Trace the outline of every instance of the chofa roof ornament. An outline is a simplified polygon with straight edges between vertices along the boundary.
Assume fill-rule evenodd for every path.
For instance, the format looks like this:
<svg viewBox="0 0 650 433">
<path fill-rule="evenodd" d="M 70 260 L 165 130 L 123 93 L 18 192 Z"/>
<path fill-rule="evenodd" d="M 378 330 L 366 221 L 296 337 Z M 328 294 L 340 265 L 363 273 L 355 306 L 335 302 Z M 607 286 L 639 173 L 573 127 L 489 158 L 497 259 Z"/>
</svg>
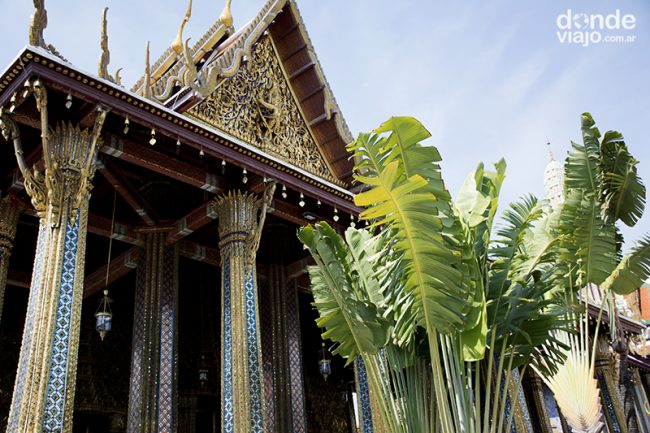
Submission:
<svg viewBox="0 0 650 433">
<path fill-rule="evenodd" d="M 98 76 L 103 79 L 110 81 L 121 86 L 121 79 L 120 74 L 121 68 L 116 71 L 115 76 L 111 76 L 108 70 L 108 66 L 110 63 L 110 53 L 108 44 L 107 15 L 108 7 L 104 7 L 102 14 L 101 35 L 100 41 L 101 53 L 98 68 Z"/>
<path fill-rule="evenodd" d="M 54 47 L 53 45 L 46 43 L 43 36 L 43 32 L 48 23 L 47 12 L 45 8 L 45 0 L 33 0 L 34 8 L 35 8 L 30 20 L 29 37 L 29 44 L 33 46 L 42 48 L 46 50 L 65 61 L 67 61 Z"/>
</svg>

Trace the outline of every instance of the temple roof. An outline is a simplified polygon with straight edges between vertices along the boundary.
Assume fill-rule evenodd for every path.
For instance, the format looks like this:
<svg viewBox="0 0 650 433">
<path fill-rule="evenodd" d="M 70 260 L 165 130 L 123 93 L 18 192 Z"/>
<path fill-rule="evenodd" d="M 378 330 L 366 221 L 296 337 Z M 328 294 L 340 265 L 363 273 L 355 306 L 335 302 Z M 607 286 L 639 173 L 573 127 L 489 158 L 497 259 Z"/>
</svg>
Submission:
<svg viewBox="0 0 650 433">
<path fill-rule="evenodd" d="M 284 73 L 309 131 L 331 171 L 331 177 L 313 173 L 343 186 L 349 186 L 352 179 L 352 163 L 344 146 L 353 139 L 323 72 L 297 6 L 293 0 L 269 0 L 252 20 L 236 31 L 220 17 L 193 47 L 189 47 L 186 40 L 182 55 L 169 47 L 149 70 L 150 90 L 145 86 L 147 73 L 137 82 L 131 91 L 158 101 L 177 112 L 184 113 L 199 104 L 228 80 L 236 76 L 252 57 L 254 48 L 264 37 L 270 37 L 277 53 Z M 194 65 L 190 68 L 186 67 L 190 63 Z"/>
<path fill-rule="evenodd" d="M 295 191 L 299 191 L 344 210 L 357 213 L 358 209 L 352 202 L 351 184 L 353 164 L 344 146 L 353 139 L 323 73 L 294 0 L 269 0 L 257 15 L 238 31 L 233 31 L 231 19 L 224 21 L 224 13 L 191 49 L 187 43 L 169 48 L 152 67 L 147 67 L 145 76 L 129 91 L 120 84 L 118 74 L 113 77 L 107 74 L 109 57 L 105 19 L 102 28 L 102 61 L 97 73 L 84 72 L 60 55 L 52 45 L 42 41 L 25 48 L 0 76 L 0 101 L 3 106 L 14 96 L 21 93 L 22 85 L 29 78 L 39 76 L 54 86 L 53 90 L 82 99 L 84 104 L 101 103 L 108 106 L 115 123 L 128 119 L 174 142 L 180 141 L 215 159 L 236 165 L 262 177 L 275 179 Z M 277 141 L 278 148 L 289 142 L 295 148 L 287 155 L 269 150 L 269 146 L 223 128 L 217 123 L 204 121 L 189 111 L 209 99 L 218 88 L 223 88 L 247 73 L 253 52 L 259 43 L 272 45 L 281 75 L 280 86 L 286 89 L 284 98 L 293 122 L 290 135 Z M 298 134 L 310 148 L 297 150 L 295 143 L 286 141 L 296 136 L 295 126 L 298 122 Z M 258 94 L 253 102 L 261 106 L 270 95 Z M 263 122 L 274 124 L 267 113 L 257 107 Z M 309 161 L 325 160 L 315 171 Z M 170 93 L 168 98 L 157 97 L 165 88 Z M 42 35 L 44 26 L 29 30 Z M 25 122 L 32 122 L 26 116 L 18 115 Z M 24 98 L 19 97 L 16 106 L 22 105 Z M 297 151 L 302 160 L 293 159 Z M 177 40 L 182 36 L 182 27 Z"/>
</svg>

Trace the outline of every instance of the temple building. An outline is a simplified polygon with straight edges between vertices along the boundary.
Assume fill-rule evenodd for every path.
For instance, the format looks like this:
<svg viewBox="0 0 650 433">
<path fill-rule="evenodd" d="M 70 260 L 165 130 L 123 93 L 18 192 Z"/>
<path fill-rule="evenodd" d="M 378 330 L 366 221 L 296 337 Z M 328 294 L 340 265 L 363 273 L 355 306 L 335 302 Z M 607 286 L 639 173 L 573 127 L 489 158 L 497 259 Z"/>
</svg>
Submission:
<svg viewBox="0 0 650 433">
<path fill-rule="evenodd" d="M 191 0 L 173 44 L 154 61 L 147 45 L 142 76 L 130 90 L 121 83 L 119 73 L 111 73 L 107 12 L 101 16 L 101 56 L 96 73 L 83 72 L 44 38 L 48 15 L 43 1 L 36 1 L 29 31 L 29 44 L 0 76 L 0 154 L 0 431 L 15 433 L 142 433 L 381 432 L 368 390 L 363 364 L 346 367 L 342 359 L 331 356 L 317 329 L 306 269 L 310 262 L 295 233 L 300 226 L 322 219 L 340 230 L 358 223 L 352 180 L 353 163 L 344 147 L 353 139 L 324 74 L 294 0 L 269 0 L 247 24 L 235 30 L 229 1 L 212 27 L 192 47 L 182 33 L 191 16 Z M 549 419 L 562 419 L 537 377 L 530 376 L 521 394 L 512 431 L 531 433 L 554 431 Z M 612 394 L 608 423 L 611 432 L 629 432 L 619 426 L 628 409 Z M 629 357 L 638 382 L 636 403 L 647 389 L 649 369 L 641 358 Z M 643 334 L 644 326 L 633 319 L 621 319 L 630 338 Z M 604 372 L 614 360 L 605 343 L 602 367 Z M 546 172 L 552 180 L 562 169 L 557 163 Z M 551 189 L 552 200 L 561 200 L 561 188 Z M 608 389 L 616 393 L 615 377 L 611 376 Z"/>
<path fill-rule="evenodd" d="M 0 430 L 11 432 L 356 432 L 354 369 L 331 357 L 321 341 L 306 275 L 307 256 L 296 236 L 297 227 L 319 219 L 342 229 L 357 221 L 351 186 L 352 165 L 345 146 L 352 138 L 331 91 L 294 1 L 271 0 L 242 28 L 234 30 L 229 1 L 212 27 L 191 47 L 182 32 L 191 14 L 191 3 L 173 44 L 156 60 L 143 48 L 143 77 L 129 90 L 121 84 L 119 74 L 111 74 L 107 11 L 101 16 L 101 57 L 96 74 L 83 73 L 43 38 L 47 19 L 43 2 L 36 2 L 27 46 L 7 68 L 0 79 L 0 101 L 3 139 L 0 148 L 0 287 L 3 301 L 0 334 Z"/>
</svg>

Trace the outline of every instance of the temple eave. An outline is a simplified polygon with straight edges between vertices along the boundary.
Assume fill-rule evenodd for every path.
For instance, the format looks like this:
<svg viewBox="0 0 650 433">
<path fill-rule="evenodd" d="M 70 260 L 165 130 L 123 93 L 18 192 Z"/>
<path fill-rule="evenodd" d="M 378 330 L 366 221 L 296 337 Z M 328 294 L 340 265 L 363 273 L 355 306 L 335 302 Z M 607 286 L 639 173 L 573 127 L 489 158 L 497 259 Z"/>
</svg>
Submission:
<svg viewBox="0 0 650 433">
<path fill-rule="evenodd" d="M 290 188 L 321 199 L 325 203 L 329 203 L 342 211 L 356 214 L 361 210 L 352 203 L 353 194 L 341 186 L 321 178 L 306 171 L 265 153 L 254 147 L 207 126 L 163 106 L 132 93 L 113 83 L 83 72 L 42 49 L 35 47 L 27 47 L 0 78 L 0 106 L 6 106 L 13 94 L 20 92 L 25 81 L 38 77 L 45 80 L 52 89 L 67 93 L 88 103 L 102 103 L 111 109 L 111 116 L 116 115 L 126 117 L 132 122 L 147 128 L 155 129 L 159 137 L 165 136 L 172 141 L 180 140 L 184 145 L 193 147 L 197 152 L 203 150 L 206 155 L 239 166 L 259 175 L 274 179 Z"/>
</svg>

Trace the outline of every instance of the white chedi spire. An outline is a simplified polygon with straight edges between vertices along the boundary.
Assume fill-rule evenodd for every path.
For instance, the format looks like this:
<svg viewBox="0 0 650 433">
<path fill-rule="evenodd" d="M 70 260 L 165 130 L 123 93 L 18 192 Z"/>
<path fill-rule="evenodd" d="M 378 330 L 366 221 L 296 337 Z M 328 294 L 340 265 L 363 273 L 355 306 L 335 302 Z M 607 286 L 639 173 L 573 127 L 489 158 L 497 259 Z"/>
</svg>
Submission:
<svg viewBox="0 0 650 433">
<path fill-rule="evenodd" d="M 549 163 L 546 166 L 544 174 L 544 185 L 546 196 L 552 207 L 556 207 L 564 202 L 564 168 L 562 164 L 554 159 L 551 149 L 550 142 L 547 142 Z"/>
</svg>

